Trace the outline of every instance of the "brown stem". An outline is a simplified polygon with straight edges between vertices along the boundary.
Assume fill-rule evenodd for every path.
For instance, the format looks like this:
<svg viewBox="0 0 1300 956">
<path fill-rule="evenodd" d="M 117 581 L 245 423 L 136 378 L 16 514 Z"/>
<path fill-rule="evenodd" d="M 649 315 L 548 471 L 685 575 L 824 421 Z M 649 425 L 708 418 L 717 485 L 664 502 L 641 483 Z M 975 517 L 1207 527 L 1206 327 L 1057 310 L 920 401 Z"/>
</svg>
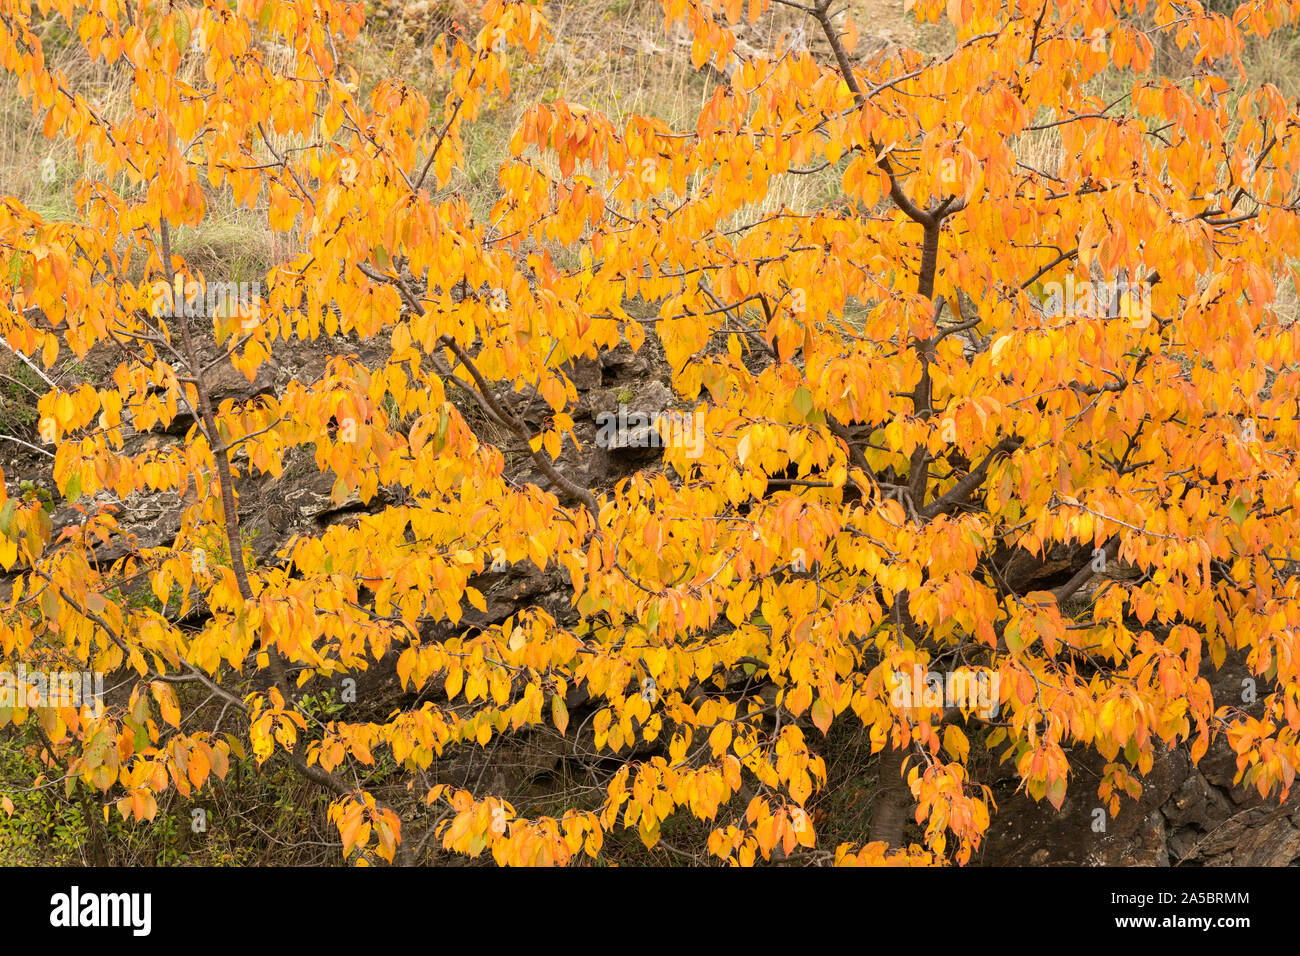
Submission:
<svg viewBox="0 0 1300 956">
<path fill-rule="evenodd" d="M 853 71 L 847 52 L 831 22 L 828 6 L 820 4 L 810 12 L 818 22 L 835 56 L 840 73 L 860 109 L 866 105 L 867 99 Z M 892 165 L 875 139 L 871 137 L 868 143 L 880 158 L 876 162 L 889 180 L 891 198 L 908 217 L 920 224 L 927 225 L 935 221 L 935 217 L 929 212 L 920 208 L 907 197 L 893 171 Z"/>
<path fill-rule="evenodd" d="M 599 516 L 599 506 L 592 492 L 560 473 L 544 453 L 532 450 L 530 430 L 522 419 L 496 401 L 486 380 L 469 355 L 451 335 L 442 335 L 439 344 L 449 348 L 473 378 L 476 388 L 471 391 L 480 405 L 489 416 L 514 434 L 524 442 L 530 457 L 549 480 L 572 498 L 582 503 L 596 520 Z M 358 265 L 359 270 L 372 280 L 388 282 L 396 287 L 411 310 L 422 317 L 426 312 L 424 305 L 398 276 L 390 276 L 376 272 L 363 265 Z"/>
<path fill-rule="evenodd" d="M 242 552 L 242 539 L 227 446 L 221 443 L 210 395 L 198 357 L 188 320 L 181 309 L 178 316 L 186 359 L 192 373 L 203 429 L 206 434 L 216 468 L 226 536 L 232 568 L 239 592 L 244 601 L 252 602 L 253 594 Z M 309 766 L 301 750 L 301 738 L 296 738 L 293 748 L 288 751 L 290 762 L 301 775 L 339 795 L 351 794 L 355 788 L 348 786 L 342 779 L 318 766 Z M 296 698 L 287 676 L 284 659 L 277 648 L 268 644 L 266 649 L 274 682 L 285 702 L 295 702 Z M 159 221 L 164 270 L 170 276 L 172 272 L 172 257 L 168 222 L 163 218 Z"/>
<path fill-rule="evenodd" d="M 969 497 L 986 479 L 990 466 L 998 456 L 1012 452 L 1023 444 L 1023 439 L 1013 437 L 1003 439 L 975 468 L 962 478 L 949 490 L 929 504 L 919 510 L 922 517 L 928 520 L 966 501 Z"/>
<path fill-rule="evenodd" d="M 1098 572 L 1092 566 L 1091 560 L 1086 564 L 1065 583 L 1053 591 L 1059 605 L 1067 600 Z M 1117 557 L 1121 542 L 1121 535 L 1115 534 L 1107 541 L 1103 548 L 1106 561 L 1114 561 Z"/>
</svg>

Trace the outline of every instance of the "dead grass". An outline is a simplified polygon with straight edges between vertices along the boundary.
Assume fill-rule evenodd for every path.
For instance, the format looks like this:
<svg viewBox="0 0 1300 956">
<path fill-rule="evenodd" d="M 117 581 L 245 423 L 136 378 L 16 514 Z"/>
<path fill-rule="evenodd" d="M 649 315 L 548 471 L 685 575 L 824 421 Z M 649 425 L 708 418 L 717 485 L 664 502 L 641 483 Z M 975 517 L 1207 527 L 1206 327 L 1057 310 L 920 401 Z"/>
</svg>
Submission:
<svg viewBox="0 0 1300 956">
<path fill-rule="evenodd" d="M 512 78 L 513 94 L 469 128 L 466 166 L 457 171 L 448 189 L 465 195 L 475 212 L 484 216 L 497 196 L 496 172 L 507 158 L 510 135 L 529 104 L 561 97 L 603 112 L 620 128 L 633 114 L 656 117 L 675 129 L 690 128 L 701 104 L 726 77 L 712 65 L 696 71 L 689 62 L 689 38 L 680 23 L 666 33 L 661 6 L 654 0 L 611 0 L 598 4 L 549 5 L 554 40 L 533 62 L 520 58 Z M 427 94 L 439 113 L 445 92 L 430 65 L 430 47 L 439 35 L 452 29 L 469 36 L 478 26 L 468 0 L 372 0 L 368 30 L 348 50 L 340 50 L 346 65 L 359 71 L 363 96 L 381 78 L 396 76 Z M 17 96 L 17 77 L 0 77 L 0 190 L 23 201 L 47 218 L 66 219 L 75 216 L 74 190 L 78 178 L 103 176 L 91 157 L 79 158 L 67 144 L 46 142 L 28 103 Z M 236 207 L 225 190 L 215 190 L 204 226 L 177 240 L 178 250 L 210 278 L 249 281 L 301 250 L 302 241 L 270 236 L 262 211 Z M 52 17 L 41 30 L 49 59 L 108 116 L 124 114 L 129 104 L 129 78 L 90 63 L 66 27 Z M 877 55 L 897 40 L 935 50 L 952 37 L 947 25 L 917 25 L 901 14 L 901 0 L 853 0 L 848 9 L 863 32 L 859 55 Z M 786 208 L 798 212 L 820 207 L 838 196 L 841 168 L 830 167 L 815 175 L 782 177 L 763 201 L 733 216 L 729 228 Z M 1300 93 L 1300 39 L 1291 34 L 1251 40 L 1247 54 L 1252 81 L 1275 82 L 1287 97 Z M 819 38 L 801 29 L 801 15 L 779 6 L 755 24 L 738 27 L 740 48 L 773 53 L 806 45 L 819 51 Z M 1024 163 L 1051 174 L 1059 165 L 1060 131 L 1046 130 L 1024 136 L 1016 151 Z M 263 51 L 271 68 L 287 69 L 289 52 L 270 48 Z M 1095 84 L 1098 96 L 1110 97 L 1128 80 L 1112 77 Z M 1171 48 L 1160 53 L 1175 76 L 1188 55 Z M 276 151 L 306 145 L 293 138 L 271 136 Z M 186 59 L 183 79 L 198 80 L 199 57 Z"/>
</svg>

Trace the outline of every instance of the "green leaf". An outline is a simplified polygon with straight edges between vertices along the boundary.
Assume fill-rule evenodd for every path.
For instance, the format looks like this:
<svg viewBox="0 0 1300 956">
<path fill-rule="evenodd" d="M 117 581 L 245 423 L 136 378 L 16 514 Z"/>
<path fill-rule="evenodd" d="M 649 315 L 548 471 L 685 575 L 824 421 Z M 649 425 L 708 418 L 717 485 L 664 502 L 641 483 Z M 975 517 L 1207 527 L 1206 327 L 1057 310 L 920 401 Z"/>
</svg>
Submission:
<svg viewBox="0 0 1300 956">
<path fill-rule="evenodd" d="M 9 498 L 0 510 L 0 535 L 6 537 L 10 537 L 12 531 L 16 506 L 15 499 Z"/>
<path fill-rule="evenodd" d="M 1020 637 L 1020 622 L 1017 620 L 1009 623 L 1004 630 L 1003 637 L 1009 650 L 1011 651 L 1013 655 L 1017 655 L 1024 649 L 1024 643 Z"/>
<path fill-rule="evenodd" d="M 191 41 L 191 31 L 188 19 L 185 15 L 178 13 L 174 18 L 173 36 L 178 53 L 184 55 Z"/>
<path fill-rule="evenodd" d="M 1229 507 L 1229 515 L 1238 526 L 1242 525 L 1248 513 L 1248 509 L 1245 503 L 1241 498 L 1237 497 L 1233 501 Z"/>
<path fill-rule="evenodd" d="M 83 753 L 88 768 L 92 769 L 102 764 L 108 747 L 108 737 L 102 730 L 95 734 L 90 743 Z"/>
<path fill-rule="evenodd" d="M 79 471 L 74 471 L 67 482 L 63 491 L 63 495 L 66 500 L 70 502 L 74 502 L 81 496 L 82 484 L 81 476 Z"/>
<path fill-rule="evenodd" d="M 794 407 L 806 421 L 814 409 L 814 403 L 812 394 L 806 387 L 801 385 L 795 390 L 792 401 Z"/>
<path fill-rule="evenodd" d="M 449 428 L 449 416 L 445 405 L 439 407 L 438 413 L 439 415 L 437 428 L 430 437 L 430 441 L 434 454 L 440 454 L 445 447 Z"/>
<path fill-rule="evenodd" d="M 231 753 L 240 760 L 247 760 L 246 752 L 239 738 L 227 732 L 224 736 L 229 745 Z"/>
</svg>

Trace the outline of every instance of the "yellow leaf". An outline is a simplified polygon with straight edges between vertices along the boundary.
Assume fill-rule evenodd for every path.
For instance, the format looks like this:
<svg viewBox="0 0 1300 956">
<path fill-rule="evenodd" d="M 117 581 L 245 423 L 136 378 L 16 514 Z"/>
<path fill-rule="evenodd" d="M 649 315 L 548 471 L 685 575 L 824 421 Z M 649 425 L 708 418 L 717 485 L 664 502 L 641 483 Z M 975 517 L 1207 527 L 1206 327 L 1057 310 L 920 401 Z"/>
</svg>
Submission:
<svg viewBox="0 0 1300 956">
<path fill-rule="evenodd" d="M 819 696 L 812 706 L 811 716 L 814 723 L 825 737 L 833 718 L 833 709 L 824 698 Z"/>
<path fill-rule="evenodd" d="M 966 760 L 969 754 L 969 741 L 961 730 L 955 724 L 950 724 L 945 728 L 943 742 L 944 748 L 951 756 L 962 761 Z"/>
<path fill-rule="evenodd" d="M 151 690 L 155 699 L 159 704 L 161 715 L 165 722 L 178 729 L 180 716 L 179 707 L 172 689 L 169 685 L 161 681 L 152 681 Z"/>
<path fill-rule="evenodd" d="M 552 698 L 552 714 L 555 725 L 563 737 L 565 735 L 569 721 L 569 716 L 566 704 L 562 696 L 556 693 Z"/>
</svg>

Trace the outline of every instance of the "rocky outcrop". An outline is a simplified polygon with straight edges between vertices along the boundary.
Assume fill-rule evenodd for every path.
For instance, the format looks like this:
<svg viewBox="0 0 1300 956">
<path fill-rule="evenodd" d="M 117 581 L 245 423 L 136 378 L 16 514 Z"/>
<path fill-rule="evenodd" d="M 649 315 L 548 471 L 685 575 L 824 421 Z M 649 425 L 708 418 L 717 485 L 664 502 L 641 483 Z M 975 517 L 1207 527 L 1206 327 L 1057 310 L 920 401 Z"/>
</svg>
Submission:
<svg viewBox="0 0 1300 956">
<path fill-rule="evenodd" d="M 1116 818 L 1104 811 L 1095 790 L 1106 763 L 1097 753 L 1071 752 L 1071 785 L 1060 811 L 1019 791 L 1011 764 L 981 766 L 976 774 L 992 786 L 998 809 L 974 865 L 1215 866 L 1280 866 L 1300 864 L 1300 792 L 1280 806 L 1236 784 L 1236 756 L 1219 738 L 1196 766 L 1182 747 L 1158 755 L 1137 799 L 1124 798 Z M 668 385 L 663 359 L 652 336 L 638 353 L 623 345 L 594 359 L 577 358 L 565 368 L 579 395 L 572 412 L 582 451 L 567 441 L 556 467 L 588 487 L 606 488 L 638 470 L 658 467 L 663 451 L 651 427 L 638 417 L 600 440 L 602 424 L 623 409 L 650 418 L 682 408 Z M 316 534 L 330 525 L 392 504 L 401 492 L 382 488 L 372 500 L 332 501 L 333 475 L 318 471 L 310 447 L 288 451 L 278 478 L 240 468 L 241 524 L 258 562 L 266 565 L 295 534 Z M 441 780 L 527 797 L 579 747 L 594 752 L 582 729 L 585 687 L 573 686 L 568 701 L 575 730 L 564 740 L 547 728 L 494 742 L 490 750 L 458 749 L 437 771 Z M 386 358 L 380 345 L 324 337 L 314 342 L 287 342 L 251 381 L 226 364 L 213 375 L 214 399 L 239 403 L 282 392 L 290 381 L 317 380 L 334 354 L 353 355 L 376 367 Z M 485 572 L 470 581 L 486 598 L 486 610 L 466 609 L 461 626 L 491 627 L 527 606 L 540 606 L 563 624 L 574 616 L 566 573 L 522 563 L 503 572 Z M 157 492 L 116 502 L 121 533 L 96 548 L 101 567 L 139 550 L 172 545 L 181 527 L 176 493 Z M 384 719 L 394 706 L 414 706 L 417 699 L 397 681 L 395 650 L 362 670 L 309 682 L 307 693 L 347 688 L 354 696 L 348 719 Z M 1060 547 L 1041 560 L 1006 554 L 1005 573 L 1021 591 L 1050 588 L 1091 557 L 1090 551 Z M 0 454 L 11 495 L 22 478 L 53 491 L 48 457 L 8 444 Z M 1221 669 L 1205 665 L 1217 701 L 1237 700 L 1251 674 L 1242 659 L 1230 657 Z M 194 422 L 184 414 L 167 428 L 128 436 L 128 452 L 179 445 Z M 513 439 L 502 443 L 514 480 L 549 486 L 521 445 Z M 536 429 L 550 413 L 545 405 L 504 390 L 497 395 Z M 91 355 L 82 365 L 88 379 L 106 381 L 117 362 Z M 470 421 L 482 420 L 476 405 L 454 389 L 448 392 Z M 61 506 L 53 515 L 56 530 L 81 516 Z M 452 629 L 431 627 L 425 639 L 451 635 Z M 201 606 L 190 613 L 196 622 L 206 613 Z M 0 574 L 0 598 L 9 588 Z"/>
<path fill-rule="evenodd" d="M 1264 799 L 1256 790 L 1235 784 L 1238 759 L 1222 736 L 1216 737 L 1198 765 L 1193 765 L 1184 746 L 1159 755 L 1142 782 L 1140 799 L 1122 798 L 1120 814 L 1113 819 L 1103 809 L 1095 789 L 1106 762 L 1096 753 L 1070 752 L 1071 785 L 1060 811 L 1015 791 L 1017 779 L 1003 767 L 1005 776 L 993 790 L 999 808 L 977 862 L 988 865 L 1225 866 L 1300 866 L 1300 787 L 1284 803 Z M 1220 669 L 1204 660 L 1203 672 L 1217 701 L 1241 700 L 1243 682 L 1251 675 L 1242 655 L 1230 654 Z M 1240 704 L 1249 712 L 1251 705 L 1243 699 Z"/>
</svg>

